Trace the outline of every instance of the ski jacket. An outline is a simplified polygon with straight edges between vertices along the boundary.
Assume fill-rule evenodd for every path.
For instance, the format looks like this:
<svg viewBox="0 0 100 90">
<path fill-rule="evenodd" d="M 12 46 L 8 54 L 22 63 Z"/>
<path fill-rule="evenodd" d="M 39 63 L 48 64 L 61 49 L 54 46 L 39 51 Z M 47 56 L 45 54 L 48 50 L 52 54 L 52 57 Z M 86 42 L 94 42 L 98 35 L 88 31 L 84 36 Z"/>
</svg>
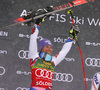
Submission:
<svg viewBox="0 0 100 90">
<path fill-rule="evenodd" d="M 39 54 L 37 46 L 37 39 L 39 32 L 39 26 L 35 24 L 33 29 L 32 32 L 31 36 L 30 37 L 29 52 L 30 64 L 32 76 L 32 82 L 31 87 L 37 87 L 35 86 L 40 87 L 42 87 L 47 89 L 52 90 L 52 81 L 54 74 L 54 67 L 58 65 L 65 57 L 71 48 L 72 44 L 72 41 L 68 42 L 64 44 L 62 49 L 61 50 L 57 55 L 53 56 L 52 57 L 52 61 L 50 62 L 45 61 L 39 58 Z"/>
</svg>

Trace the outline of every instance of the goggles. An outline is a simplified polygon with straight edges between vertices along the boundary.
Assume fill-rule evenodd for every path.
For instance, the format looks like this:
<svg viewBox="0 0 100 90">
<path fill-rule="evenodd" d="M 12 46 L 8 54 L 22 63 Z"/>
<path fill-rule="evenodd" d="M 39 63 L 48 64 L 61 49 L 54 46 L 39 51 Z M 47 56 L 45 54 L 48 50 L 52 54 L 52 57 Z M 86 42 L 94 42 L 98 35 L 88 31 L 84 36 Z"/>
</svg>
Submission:
<svg viewBox="0 0 100 90">
<path fill-rule="evenodd" d="M 44 52 L 41 52 L 40 54 L 40 58 L 43 59 L 45 59 L 45 61 L 51 61 L 52 60 L 52 56 Z"/>
</svg>

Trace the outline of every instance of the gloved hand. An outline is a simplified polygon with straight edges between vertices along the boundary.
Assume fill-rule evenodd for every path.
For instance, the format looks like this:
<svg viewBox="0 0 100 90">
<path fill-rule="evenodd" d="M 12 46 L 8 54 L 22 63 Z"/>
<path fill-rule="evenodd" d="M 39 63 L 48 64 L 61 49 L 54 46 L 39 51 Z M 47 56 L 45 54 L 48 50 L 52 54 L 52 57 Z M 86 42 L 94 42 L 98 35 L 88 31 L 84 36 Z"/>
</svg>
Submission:
<svg viewBox="0 0 100 90">
<path fill-rule="evenodd" d="M 23 16 L 24 21 L 25 20 L 35 17 L 35 12 L 31 12 L 33 11 L 31 9 L 28 13 L 27 11 L 27 14 Z M 32 20 L 24 23 L 20 23 L 23 25 L 26 25 L 31 26 L 31 22 L 34 22 L 33 18 Z"/>
<path fill-rule="evenodd" d="M 47 13 L 53 11 L 53 6 L 49 6 L 43 9 L 39 9 L 35 12 L 30 11 L 28 12 L 27 13 L 24 17 L 23 15 L 23 19 L 25 19 L 25 20 L 30 18 L 34 18 L 36 16 Z M 41 24 L 39 23 L 44 22 L 45 19 L 51 15 L 47 15 L 49 16 L 46 16 L 39 18 L 35 20 L 33 19 L 30 21 L 23 23 L 22 24 L 22 25 L 26 25 L 30 26 L 32 21 L 33 22 L 36 24 Z"/>
<path fill-rule="evenodd" d="M 54 11 L 53 6 L 49 6 L 43 9 L 38 9 L 36 13 L 36 16 L 47 13 L 53 11 Z M 39 24 L 43 22 L 45 22 L 43 21 L 51 15 L 46 15 L 48 16 L 45 16 L 41 18 L 39 18 L 35 20 L 36 22 L 34 23 Z"/>
<path fill-rule="evenodd" d="M 77 35 L 80 31 L 79 27 L 77 26 L 79 25 L 74 25 L 71 29 L 69 33 L 69 37 L 72 39 L 75 39 L 75 35 Z"/>
</svg>

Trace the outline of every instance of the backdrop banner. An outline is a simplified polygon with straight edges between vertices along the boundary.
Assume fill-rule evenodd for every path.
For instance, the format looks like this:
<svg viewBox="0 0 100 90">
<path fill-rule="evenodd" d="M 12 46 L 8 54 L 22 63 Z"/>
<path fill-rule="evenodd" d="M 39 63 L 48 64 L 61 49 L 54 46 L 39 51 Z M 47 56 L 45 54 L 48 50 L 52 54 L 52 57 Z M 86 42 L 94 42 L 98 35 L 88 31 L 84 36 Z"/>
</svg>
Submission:
<svg viewBox="0 0 100 90">
<path fill-rule="evenodd" d="M 31 83 L 31 78 L 30 61 L 28 57 L 29 49 L 29 41 L 31 33 L 34 24 L 33 22 L 31 26 L 26 26 L 18 25 L 10 27 L 0 31 L 0 90 L 29 90 Z M 100 2 L 99 0 L 93 1 L 95 0 L 89 0 L 95 2 L 91 2 L 72 8 L 75 20 L 74 19 L 76 25 L 78 25 L 80 29 L 80 33 L 78 35 L 78 41 L 82 50 L 84 61 L 85 70 L 87 85 L 87 89 L 90 90 L 93 76 L 96 72 L 100 72 L 100 42 Z M 81 57 L 78 47 L 76 42 L 74 42 L 70 51 L 61 63 L 55 67 L 55 69 L 53 81 L 53 90 L 85 90 L 85 86 L 83 72 Z M 0 0 L 0 28 L 1 28 L 14 23 L 13 21 L 18 18 L 25 13 L 25 12 L 30 10 L 35 11 L 39 9 L 40 8 L 45 8 L 46 6 L 53 5 L 54 7 L 66 4 L 75 0 Z M 54 55 L 55 55 L 61 50 L 63 45 L 67 39 L 69 35 L 69 31 L 72 25 L 71 16 L 66 12 L 70 9 L 55 13 L 54 13 L 47 19 L 46 19 L 44 23 L 41 24 L 38 40 L 39 42 L 39 39 L 46 38 L 52 41 L 54 47 L 53 54 Z"/>
</svg>

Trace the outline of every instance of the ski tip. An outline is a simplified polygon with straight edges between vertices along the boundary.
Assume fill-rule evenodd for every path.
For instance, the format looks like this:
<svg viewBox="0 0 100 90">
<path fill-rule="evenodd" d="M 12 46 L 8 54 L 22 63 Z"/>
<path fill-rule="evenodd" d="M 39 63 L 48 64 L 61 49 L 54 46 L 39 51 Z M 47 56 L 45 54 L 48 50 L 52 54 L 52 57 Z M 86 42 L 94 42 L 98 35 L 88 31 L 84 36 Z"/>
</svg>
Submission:
<svg viewBox="0 0 100 90">
<path fill-rule="evenodd" d="M 25 18 L 24 20 L 21 16 L 21 18 L 19 18 L 13 21 L 13 22 L 17 23 L 20 22 L 25 21 Z"/>
<path fill-rule="evenodd" d="M 74 5 L 79 5 L 84 4 L 90 2 L 94 2 L 96 0 L 77 0 L 73 1 Z"/>
</svg>

